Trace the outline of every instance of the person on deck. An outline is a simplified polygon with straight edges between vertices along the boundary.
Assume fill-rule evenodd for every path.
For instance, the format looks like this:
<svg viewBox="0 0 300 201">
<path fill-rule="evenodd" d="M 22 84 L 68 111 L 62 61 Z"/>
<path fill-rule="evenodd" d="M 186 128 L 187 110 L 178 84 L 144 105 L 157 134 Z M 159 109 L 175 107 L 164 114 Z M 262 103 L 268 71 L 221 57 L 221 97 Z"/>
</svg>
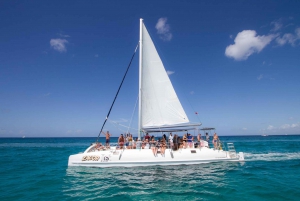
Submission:
<svg viewBox="0 0 300 201">
<path fill-rule="evenodd" d="M 141 149 L 142 145 L 142 143 L 140 139 L 141 138 L 137 138 L 136 143 L 136 149 Z"/>
<path fill-rule="evenodd" d="M 183 141 L 183 148 L 186 148 L 187 147 L 187 143 L 185 142 L 187 142 L 187 138 L 186 134 L 184 134 L 182 139 Z"/>
<path fill-rule="evenodd" d="M 164 137 L 165 141 L 167 141 L 166 134 L 163 134 L 163 139 Z"/>
<path fill-rule="evenodd" d="M 128 149 L 132 149 L 132 147 L 133 143 L 132 145 L 133 138 L 131 134 L 129 134 L 128 137 Z"/>
<path fill-rule="evenodd" d="M 150 147 L 154 155 L 155 157 L 157 152 L 156 144 L 157 144 L 154 137 L 153 136 L 150 142 Z"/>
<path fill-rule="evenodd" d="M 189 148 L 193 148 L 193 136 L 192 135 L 188 133 L 187 139 Z"/>
<path fill-rule="evenodd" d="M 216 149 L 217 148 L 218 138 L 217 134 L 215 133 L 214 132 L 213 140 L 214 148 Z"/>
<path fill-rule="evenodd" d="M 173 143 L 174 147 L 173 145 L 173 150 L 177 150 L 178 148 L 178 137 L 176 133 L 174 136 Z"/>
<path fill-rule="evenodd" d="M 150 147 L 148 139 L 145 139 L 145 144 L 144 142 L 145 146 L 144 144 L 144 149 L 149 149 Z"/>
<path fill-rule="evenodd" d="M 210 138 L 207 132 L 206 134 L 206 140 L 208 143 Z"/>
<path fill-rule="evenodd" d="M 118 139 L 118 143 L 120 147 L 120 149 L 123 149 L 125 139 L 124 138 L 122 133 Z"/>
<path fill-rule="evenodd" d="M 150 138 L 150 137 L 148 133 L 147 132 L 144 138 L 144 140 L 148 139 L 149 142 Z"/>
<path fill-rule="evenodd" d="M 171 132 L 169 136 L 170 149 L 173 149 L 173 137 Z"/>
<path fill-rule="evenodd" d="M 162 138 L 161 142 L 160 146 L 161 144 L 161 155 L 164 156 L 165 154 L 166 147 L 166 145 L 167 147 L 166 142 L 164 138 Z"/>
<path fill-rule="evenodd" d="M 110 139 L 111 135 L 108 130 L 105 134 L 102 130 L 103 135 L 104 134 L 106 138 L 106 147 L 109 147 L 110 145 Z"/>
<path fill-rule="evenodd" d="M 199 133 L 197 137 L 198 145 L 199 148 L 201 145 L 201 133 Z"/>
</svg>

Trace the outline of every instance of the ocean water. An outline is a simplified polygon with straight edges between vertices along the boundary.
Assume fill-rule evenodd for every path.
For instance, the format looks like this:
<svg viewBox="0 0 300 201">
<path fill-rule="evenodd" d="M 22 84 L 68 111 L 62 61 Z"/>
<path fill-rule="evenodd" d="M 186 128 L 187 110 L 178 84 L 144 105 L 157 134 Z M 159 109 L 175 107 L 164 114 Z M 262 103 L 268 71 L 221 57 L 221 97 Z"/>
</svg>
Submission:
<svg viewBox="0 0 300 201">
<path fill-rule="evenodd" d="M 300 200 L 300 136 L 238 136 L 224 137 L 219 138 L 225 142 L 233 142 L 238 152 L 242 150 L 245 154 L 245 162 L 229 162 L 194 165 L 170 166 L 164 167 L 159 166 L 130 168 L 109 168 L 67 167 L 69 155 L 82 152 L 96 139 L 94 138 L 0 138 L 0 200 L 112 200 L 218 200 L 222 201 L 229 200 Z"/>
</svg>

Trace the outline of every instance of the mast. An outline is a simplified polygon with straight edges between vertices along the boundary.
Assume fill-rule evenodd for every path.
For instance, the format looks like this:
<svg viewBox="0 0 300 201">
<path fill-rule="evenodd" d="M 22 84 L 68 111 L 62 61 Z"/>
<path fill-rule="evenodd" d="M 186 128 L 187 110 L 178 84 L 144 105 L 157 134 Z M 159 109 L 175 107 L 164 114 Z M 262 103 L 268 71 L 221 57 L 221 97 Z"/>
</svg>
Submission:
<svg viewBox="0 0 300 201">
<path fill-rule="evenodd" d="M 141 81 L 142 75 L 142 48 L 143 50 L 142 41 L 142 32 L 143 20 L 144 19 L 140 18 L 140 37 L 139 57 L 139 103 L 138 126 L 138 136 L 141 140 L 142 124 L 141 116 L 142 108 L 142 99 L 141 101 L 142 93 L 142 85 Z"/>
</svg>

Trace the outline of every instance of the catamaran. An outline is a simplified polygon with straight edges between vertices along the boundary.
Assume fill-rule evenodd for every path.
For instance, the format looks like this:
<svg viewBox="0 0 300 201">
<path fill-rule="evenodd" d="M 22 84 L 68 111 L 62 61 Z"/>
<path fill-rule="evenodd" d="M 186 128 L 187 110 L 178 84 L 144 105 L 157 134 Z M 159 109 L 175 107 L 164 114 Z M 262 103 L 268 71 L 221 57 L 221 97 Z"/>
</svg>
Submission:
<svg viewBox="0 0 300 201">
<path fill-rule="evenodd" d="M 200 130 L 201 123 L 191 123 L 180 102 L 171 82 L 153 42 L 144 24 L 143 19 L 140 19 L 139 61 L 139 103 L 138 136 L 140 140 L 146 133 L 166 133 L 187 132 L 190 130 Z M 197 164 L 210 162 L 233 161 L 244 161 L 244 157 L 243 152 L 236 153 L 233 143 L 227 143 L 227 150 L 225 150 L 226 145 L 215 147 L 209 147 L 207 141 L 202 140 L 198 143 L 192 142 L 190 146 L 167 146 L 164 151 L 160 146 L 157 146 L 155 152 L 147 147 L 143 148 L 128 149 L 124 146 L 117 144 L 99 148 L 99 143 L 94 143 L 88 147 L 84 152 L 69 156 L 68 166 L 112 167 L 128 167 L 139 166 Z M 201 128 L 205 131 L 214 129 L 212 128 Z M 99 134 L 100 135 L 103 129 L 104 123 Z M 105 123 L 108 117 L 107 115 Z"/>
</svg>

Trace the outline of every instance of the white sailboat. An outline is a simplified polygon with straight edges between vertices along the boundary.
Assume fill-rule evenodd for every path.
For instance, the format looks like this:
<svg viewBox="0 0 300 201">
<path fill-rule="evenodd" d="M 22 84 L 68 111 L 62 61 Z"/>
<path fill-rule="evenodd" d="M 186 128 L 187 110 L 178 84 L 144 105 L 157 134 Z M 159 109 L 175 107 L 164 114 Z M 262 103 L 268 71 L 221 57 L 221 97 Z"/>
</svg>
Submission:
<svg viewBox="0 0 300 201">
<path fill-rule="evenodd" d="M 143 22 L 143 19 L 140 19 L 139 65 L 139 111 L 138 136 L 141 138 L 142 133 L 165 132 L 176 132 L 199 129 L 200 123 L 191 123 L 188 118 L 178 98 L 150 36 Z M 119 149 L 118 145 L 112 145 L 108 148 L 102 149 L 97 149 L 97 143 L 93 144 L 82 153 L 69 156 L 68 166 L 113 167 L 129 167 L 138 166 L 196 164 L 223 161 L 243 161 L 244 157 L 242 152 L 236 153 L 233 143 L 227 143 L 228 150 L 226 151 L 221 148 L 209 148 L 206 141 L 203 146 L 195 146 L 194 142 L 190 148 L 180 148 L 175 150 L 169 147 L 165 150 L 163 154 L 158 153 L 154 155 L 152 149 Z"/>
</svg>

